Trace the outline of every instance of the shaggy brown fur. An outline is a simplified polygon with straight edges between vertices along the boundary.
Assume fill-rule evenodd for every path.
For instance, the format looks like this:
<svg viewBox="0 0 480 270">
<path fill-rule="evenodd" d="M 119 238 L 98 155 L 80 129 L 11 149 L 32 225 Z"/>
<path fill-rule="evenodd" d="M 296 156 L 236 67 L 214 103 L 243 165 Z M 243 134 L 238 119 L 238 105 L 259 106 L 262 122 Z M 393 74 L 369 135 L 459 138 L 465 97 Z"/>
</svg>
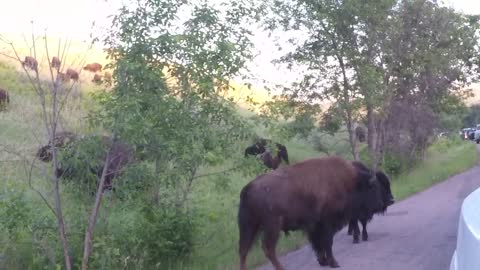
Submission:
<svg viewBox="0 0 480 270">
<path fill-rule="evenodd" d="M 102 70 L 102 65 L 98 63 L 90 63 L 92 64 L 88 64 L 82 69 L 88 71 L 95 73 Z"/>
<path fill-rule="evenodd" d="M 275 251 L 275 247 L 281 230 L 302 230 L 306 231 L 315 250 L 320 264 L 339 267 L 332 253 L 333 235 L 345 225 L 351 215 L 354 201 L 359 197 L 358 192 L 370 192 L 372 175 L 359 172 L 351 162 L 339 157 L 331 157 L 309 159 L 259 176 L 244 187 L 241 192 L 238 219 L 240 238 L 239 242 L 240 270 L 246 270 L 246 256 L 260 230 L 264 231 L 263 248 L 266 256 L 277 270 L 284 270 L 278 260 Z"/>
</svg>

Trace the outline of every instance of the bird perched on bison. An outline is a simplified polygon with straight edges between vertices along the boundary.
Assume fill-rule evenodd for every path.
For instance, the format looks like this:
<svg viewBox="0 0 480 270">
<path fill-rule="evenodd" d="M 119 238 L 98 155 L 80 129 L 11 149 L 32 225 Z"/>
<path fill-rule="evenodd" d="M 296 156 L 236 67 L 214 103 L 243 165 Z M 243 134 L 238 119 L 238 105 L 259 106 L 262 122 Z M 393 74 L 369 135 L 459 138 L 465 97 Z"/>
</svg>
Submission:
<svg viewBox="0 0 480 270">
<path fill-rule="evenodd" d="M 394 198 L 391 192 L 390 184 L 390 180 L 386 174 L 381 171 L 376 171 L 375 175 L 379 185 L 380 195 L 382 199 L 383 205 L 380 209 L 370 209 L 368 204 L 360 202 L 356 207 L 352 217 L 349 222 L 348 229 L 348 234 L 351 235 L 353 234 L 353 243 L 359 243 L 359 233 L 358 220 L 362 225 L 362 241 L 368 241 L 368 233 L 366 227 L 368 222 L 372 220 L 374 214 L 382 214 L 386 211 L 388 206 L 392 205 L 394 202 Z M 361 170 L 365 173 L 371 173 L 371 171 L 363 164 L 359 162 L 353 162 L 354 166 L 359 170 Z"/>
<path fill-rule="evenodd" d="M 362 204 L 368 205 L 369 209 L 382 209 L 383 205 L 378 183 L 373 174 L 368 171 L 360 170 L 352 162 L 339 157 L 332 156 L 321 158 L 313 158 L 260 175 L 241 190 L 238 214 L 240 270 L 246 270 L 246 261 L 247 255 L 259 232 L 263 230 L 263 251 L 276 270 L 284 270 L 277 257 L 275 249 L 281 231 L 300 230 L 305 231 L 316 254 L 319 264 L 323 266 L 328 265 L 333 268 L 339 266 L 332 252 L 333 236 L 347 224 L 355 211 L 357 205 Z"/>
<path fill-rule="evenodd" d="M 95 73 L 102 70 L 102 65 L 98 63 L 90 63 L 92 64 L 88 64 L 82 69 L 88 71 Z"/>
<path fill-rule="evenodd" d="M 0 110 L 3 110 L 10 101 L 9 96 L 9 95 L 8 91 L 5 90 L 0 88 Z"/>
</svg>

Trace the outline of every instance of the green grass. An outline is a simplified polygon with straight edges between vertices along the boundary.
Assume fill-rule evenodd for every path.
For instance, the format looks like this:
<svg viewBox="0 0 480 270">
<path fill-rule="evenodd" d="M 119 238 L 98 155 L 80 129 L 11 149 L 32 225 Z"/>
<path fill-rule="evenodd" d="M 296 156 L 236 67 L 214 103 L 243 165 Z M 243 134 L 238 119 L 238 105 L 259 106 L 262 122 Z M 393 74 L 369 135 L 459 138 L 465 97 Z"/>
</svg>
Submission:
<svg viewBox="0 0 480 270">
<path fill-rule="evenodd" d="M 227 183 L 213 180 L 209 178 L 200 178 L 194 184 L 191 201 L 201 217 L 196 234 L 194 252 L 189 260 L 174 269 L 196 269 L 200 270 L 223 269 L 236 269 L 238 260 L 237 249 L 238 236 L 237 221 L 237 213 L 240 189 L 254 177 L 244 177 L 239 174 L 232 174 Z M 0 145 L 7 145 L 24 156 L 32 158 L 39 145 L 45 143 L 45 132 L 38 116 L 39 112 L 38 100 L 23 76 L 18 75 L 14 69 L 0 63 L 0 86 L 8 89 L 11 93 L 11 103 L 7 112 L 0 112 Z M 474 165 L 476 161 L 476 153 L 474 144 L 461 141 L 439 141 L 429 149 L 427 159 L 419 164 L 410 172 L 394 178 L 392 188 L 396 201 L 409 196 Z M 28 188 L 25 168 L 16 156 L 5 152 L 0 148 L 0 189 L 5 195 L 12 190 L 25 190 L 25 199 L 34 210 L 37 217 L 50 216 L 52 215 L 35 192 Z M 84 107 L 89 100 L 83 99 L 72 102 L 66 109 L 62 123 L 64 129 L 80 132 L 87 130 L 86 124 L 82 119 L 86 113 Z M 303 140 L 296 139 L 283 143 L 287 146 L 291 163 L 320 155 L 311 144 Z M 22 254 L 30 254 L 31 244 L 34 240 L 29 239 L 28 234 L 24 236 L 25 242 L 11 243 L 13 248 L 18 248 L 19 259 L 3 266 L 0 259 L 0 268 L 17 269 L 36 268 L 22 259 Z M 63 194 L 64 209 L 67 216 L 67 226 L 80 222 L 86 218 L 86 214 L 75 204 L 76 200 L 67 194 Z M 112 208 L 108 211 L 102 212 L 110 224 L 124 224 L 135 219 L 136 209 L 124 208 L 120 210 Z M 287 237 L 281 237 L 277 249 L 278 254 L 282 254 L 300 247 L 307 241 L 301 232 L 296 232 Z M 46 164 L 40 164 L 33 171 L 34 185 L 47 195 L 51 187 L 48 180 L 43 174 Z M 258 265 L 266 262 L 258 240 L 248 258 L 249 266 Z M 215 168 L 203 168 L 202 173 L 218 171 L 229 167 L 229 163 Z M 82 82 L 82 91 L 90 91 L 95 88 L 89 82 Z M 340 145 L 332 153 L 349 153 L 344 145 Z M 6 238 L 3 231 L 0 235 L 0 256 L 2 253 L 2 243 Z M 78 236 L 79 241 L 72 239 L 71 242 L 80 242 L 82 237 Z M 84 214 L 79 220 L 70 220 Z M 39 243 L 42 247 L 48 243 Z M 49 268 L 45 264 L 40 268 Z"/>
<path fill-rule="evenodd" d="M 393 180 L 392 190 L 397 201 L 424 190 L 435 184 L 440 182 L 456 174 L 464 171 L 474 166 L 477 161 L 477 154 L 475 145 L 469 141 L 465 141 L 457 142 L 452 145 L 448 145 L 443 141 L 439 141 L 429 149 L 427 159 L 419 163 L 413 171 L 402 174 Z"/>
</svg>

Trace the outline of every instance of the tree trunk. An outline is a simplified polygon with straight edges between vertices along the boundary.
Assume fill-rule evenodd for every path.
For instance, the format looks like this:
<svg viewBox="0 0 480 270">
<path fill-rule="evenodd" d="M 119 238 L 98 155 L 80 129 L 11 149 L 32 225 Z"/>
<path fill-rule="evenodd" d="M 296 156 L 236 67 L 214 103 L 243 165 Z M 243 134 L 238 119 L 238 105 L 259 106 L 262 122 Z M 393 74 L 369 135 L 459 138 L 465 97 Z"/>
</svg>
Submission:
<svg viewBox="0 0 480 270">
<path fill-rule="evenodd" d="M 376 152 L 377 151 L 376 146 L 377 136 L 375 118 L 373 107 L 368 101 L 367 104 L 367 141 L 370 159 L 371 161 L 371 169 L 375 171 L 377 168 L 378 162 Z"/>
<path fill-rule="evenodd" d="M 81 270 L 88 270 L 88 262 L 92 247 L 92 243 L 94 230 L 95 227 L 101 201 L 103 194 L 103 189 L 108 168 L 110 161 L 110 154 L 111 148 L 107 154 L 101 176 L 99 185 L 98 186 L 96 194 L 95 201 L 89 220 L 85 235 L 84 244 L 84 249 Z"/>
</svg>

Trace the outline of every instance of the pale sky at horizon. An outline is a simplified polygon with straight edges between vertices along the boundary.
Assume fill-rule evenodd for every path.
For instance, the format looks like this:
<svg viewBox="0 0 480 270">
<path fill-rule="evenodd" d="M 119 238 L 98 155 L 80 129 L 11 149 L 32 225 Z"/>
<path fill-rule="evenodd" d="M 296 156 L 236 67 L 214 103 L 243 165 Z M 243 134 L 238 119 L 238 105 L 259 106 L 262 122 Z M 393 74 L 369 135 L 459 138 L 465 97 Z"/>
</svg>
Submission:
<svg viewBox="0 0 480 270">
<path fill-rule="evenodd" d="M 131 2 L 127 0 L 96 0 L 9 0 L 9 3 L 3 3 L 0 12 L 0 34 L 27 35 L 31 35 L 31 20 L 35 21 L 35 32 L 42 33 L 46 26 L 49 34 L 49 35 L 80 40 L 89 40 L 89 35 L 92 31 L 92 23 L 95 19 L 95 30 L 110 27 L 111 19 L 106 17 L 113 14 L 120 7 L 122 2 Z M 272 40 L 268 38 L 266 34 L 259 32 L 254 39 L 260 54 L 250 66 L 254 75 L 265 79 L 269 81 L 276 81 L 280 82 L 291 79 L 295 75 L 286 70 L 278 70 L 269 62 L 279 56 Z M 470 14 L 480 14 L 480 0 L 444 0 L 447 5 L 451 6 L 460 11 Z"/>
</svg>

